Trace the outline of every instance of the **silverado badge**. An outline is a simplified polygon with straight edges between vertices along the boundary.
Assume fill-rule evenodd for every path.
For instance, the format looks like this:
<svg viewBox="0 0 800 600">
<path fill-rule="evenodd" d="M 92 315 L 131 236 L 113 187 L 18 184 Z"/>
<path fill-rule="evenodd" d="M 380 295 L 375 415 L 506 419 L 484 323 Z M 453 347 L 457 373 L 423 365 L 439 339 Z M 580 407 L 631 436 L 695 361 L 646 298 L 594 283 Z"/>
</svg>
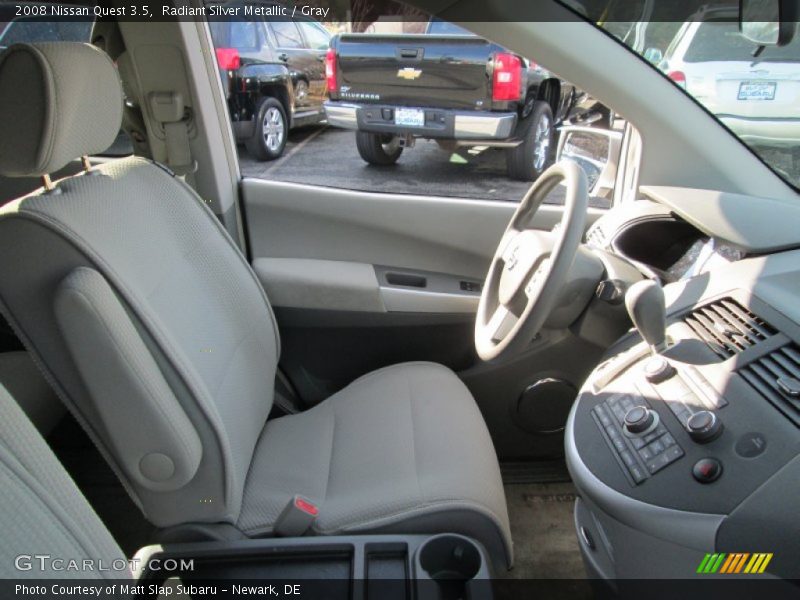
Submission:
<svg viewBox="0 0 800 600">
<path fill-rule="evenodd" d="M 414 80 L 420 77 L 422 73 L 421 69 L 416 69 L 412 67 L 406 67 L 398 70 L 397 77 L 407 80 Z"/>
</svg>

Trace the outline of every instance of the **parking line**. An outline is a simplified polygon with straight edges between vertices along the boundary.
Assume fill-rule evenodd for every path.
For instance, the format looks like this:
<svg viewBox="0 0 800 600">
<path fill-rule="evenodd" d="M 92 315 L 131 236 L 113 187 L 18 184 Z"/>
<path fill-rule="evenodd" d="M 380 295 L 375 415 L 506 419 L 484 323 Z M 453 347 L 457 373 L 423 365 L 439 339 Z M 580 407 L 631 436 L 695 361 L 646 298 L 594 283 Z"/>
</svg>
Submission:
<svg viewBox="0 0 800 600">
<path fill-rule="evenodd" d="M 329 128 L 327 124 L 310 135 L 281 157 L 276 161 L 275 161 L 265 170 L 260 174 L 261 178 L 265 176 L 279 166 L 280 166 L 311 141 L 320 135 Z"/>
</svg>

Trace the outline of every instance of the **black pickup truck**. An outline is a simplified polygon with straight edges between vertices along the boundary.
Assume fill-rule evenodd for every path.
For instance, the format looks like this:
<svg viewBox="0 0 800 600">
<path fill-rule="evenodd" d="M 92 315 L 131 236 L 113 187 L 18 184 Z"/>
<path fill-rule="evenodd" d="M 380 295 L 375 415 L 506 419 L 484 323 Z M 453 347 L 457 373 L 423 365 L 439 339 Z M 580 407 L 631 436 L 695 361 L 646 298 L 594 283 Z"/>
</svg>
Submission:
<svg viewBox="0 0 800 600">
<path fill-rule="evenodd" d="M 361 157 L 370 164 L 389 165 L 397 161 L 404 148 L 413 146 L 416 138 L 434 139 L 447 150 L 465 146 L 492 146 L 506 149 L 508 176 L 522 180 L 534 180 L 550 165 L 554 148 L 554 130 L 586 97 L 572 85 L 554 76 L 535 63 L 448 22 L 434 19 L 428 23 L 425 34 L 412 35 L 345 34 L 334 37 L 326 57 L 326 82 L 330 98 L 324 105 L 330 125 L 356 130 L 356 144 Z"/>
</svg>

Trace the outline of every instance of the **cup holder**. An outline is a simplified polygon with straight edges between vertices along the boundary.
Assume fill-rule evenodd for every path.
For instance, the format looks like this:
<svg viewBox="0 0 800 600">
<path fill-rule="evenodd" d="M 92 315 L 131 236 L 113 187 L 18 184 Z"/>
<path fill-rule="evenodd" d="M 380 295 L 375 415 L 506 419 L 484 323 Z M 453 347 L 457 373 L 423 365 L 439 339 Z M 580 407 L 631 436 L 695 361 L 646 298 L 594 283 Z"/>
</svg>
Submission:
<svg viewBox="0 0 800 600">
<path fill-rule="evenodd" d="M 421 569 L 432 579 L 439 581 L 466 581 L 474 578 L 479 573 L 483 560 L 480 551 L 469 539 L 454 535 L 441 535 L 429 539 L 419 550 L 418 558 Z"/>
</svg>

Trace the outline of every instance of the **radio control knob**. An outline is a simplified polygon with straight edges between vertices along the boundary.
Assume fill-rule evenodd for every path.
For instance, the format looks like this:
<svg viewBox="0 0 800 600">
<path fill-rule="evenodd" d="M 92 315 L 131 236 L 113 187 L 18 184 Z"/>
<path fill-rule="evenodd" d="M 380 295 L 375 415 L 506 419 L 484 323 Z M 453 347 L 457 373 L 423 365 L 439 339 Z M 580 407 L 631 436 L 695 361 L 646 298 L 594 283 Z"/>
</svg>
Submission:
<svg viewBox="0 0 800 600">
<path fill-rule="evenodd" d="M 723 425 L 720 419 L 713 412 L 706 410 L 702 410 L 691 415 L 687 421 L 686 425 L 687 431 L 692 439 L 698 443 L 707 443 L 717 438 L 723 432 Z"/>
<path fill-rule="evenodd" d="M 625 428 L 631 433 L 635 434 L 644 432 L 651 427 L 654 422 L 655 417 L 653 412 L 644 406 L 639 405 L 632 408 L 625 414 L 624 421 Z"/>
</svg>

